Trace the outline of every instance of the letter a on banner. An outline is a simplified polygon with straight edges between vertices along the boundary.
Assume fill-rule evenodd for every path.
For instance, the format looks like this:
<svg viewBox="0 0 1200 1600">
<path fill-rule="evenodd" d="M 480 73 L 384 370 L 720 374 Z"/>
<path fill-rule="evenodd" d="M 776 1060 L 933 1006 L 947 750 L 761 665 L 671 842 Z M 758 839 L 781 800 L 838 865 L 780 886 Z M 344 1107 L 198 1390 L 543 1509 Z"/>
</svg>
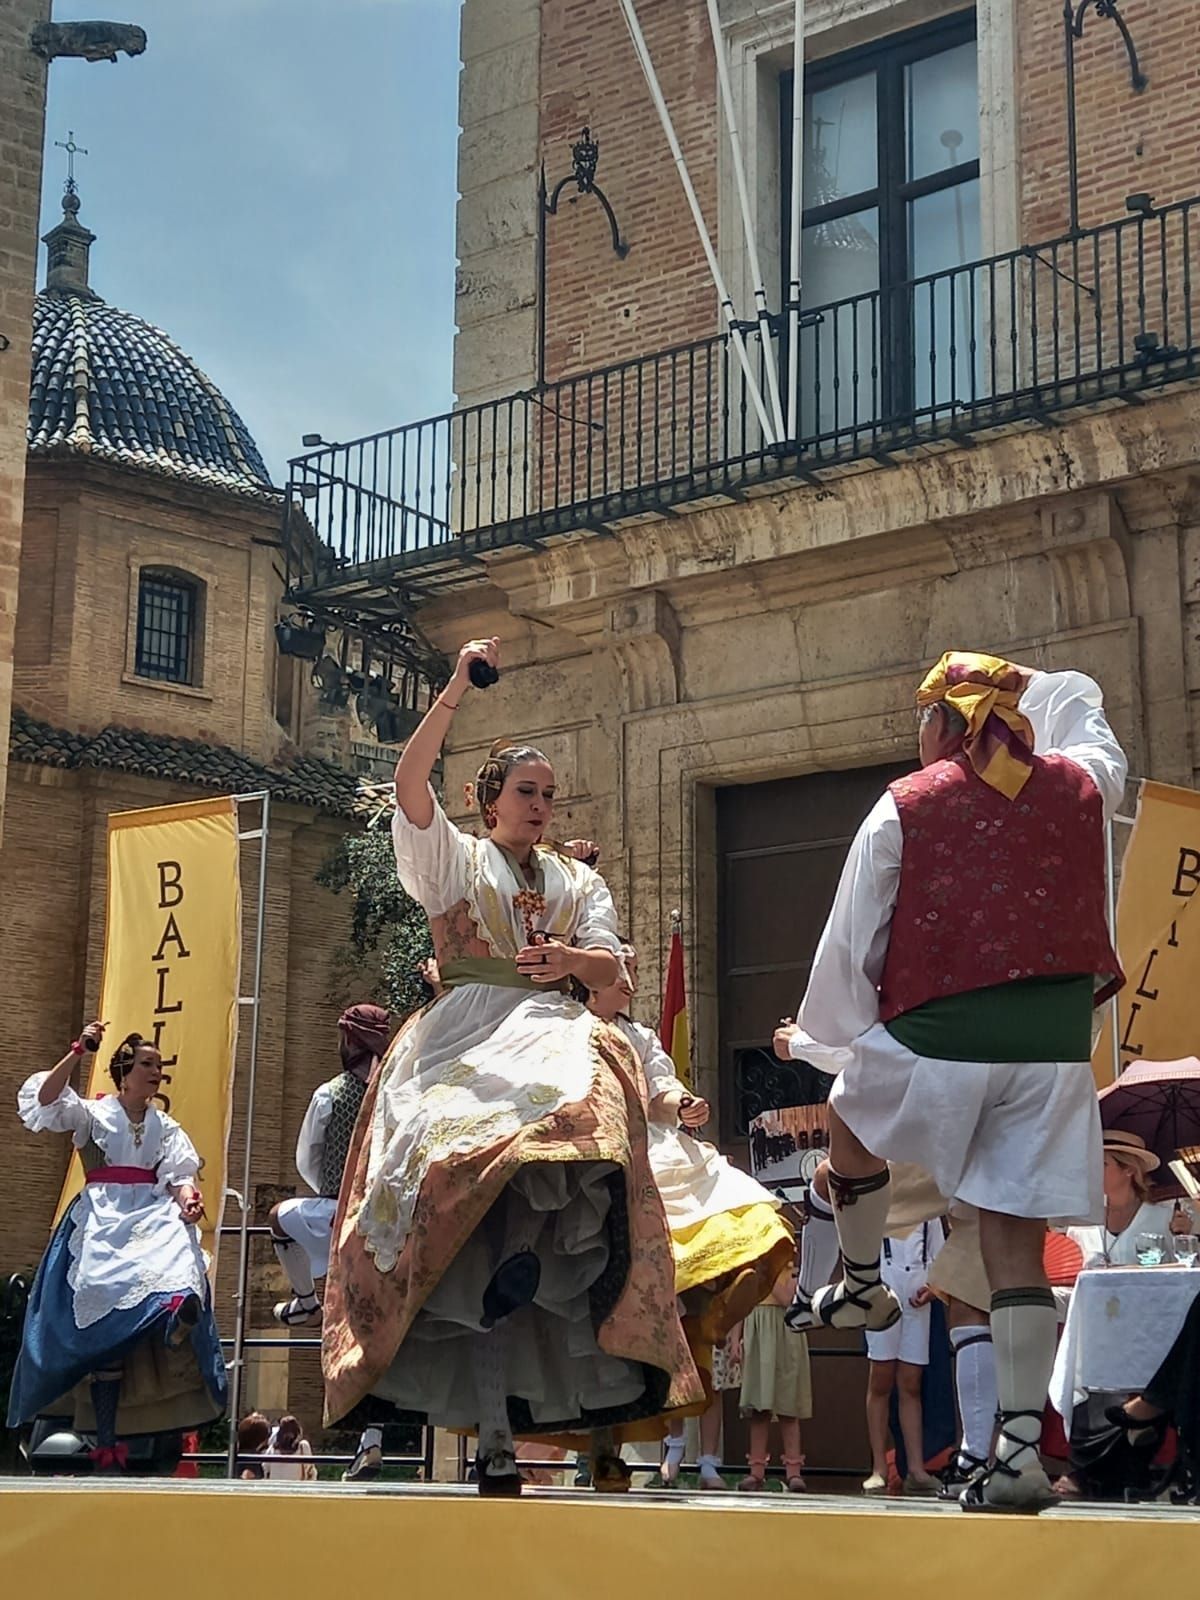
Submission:
<svg viewBox="0 0 1200 1600">
<path fill-rule="evenodd" d="M 1124 856 L 1117 919 L 1117 946 L 1127 982 L 1116 998 L 1121 1066 L 1138 1059 L 1169 1062 L 1200 1053 L 1200 1015 L 1196 1003 L 1197 974 L 1200 969 L 1200 910 L 1192 909 L 1200 894 L 1200 792 L 1144 780 L 1141 785 L 1135 826 Z M 1110 1013 L 1093 1053 L 1093 1069 L 1099 1087 L 1113 1080 L 1112 1018 Z"/>
<path fill-rule="evenodd" d="M 164 1076 L 156 1106 L 181 1124 L 201 1155 L 207 1217 L 202 1225 L 205 1245 L 214 1258 L 223 1204 L 237 1034 L 241 936 L 241 901 L 235 800 L 227 797 L 112 815 L 108 819 L 106 928 L 100 1017 L 110 1024 L 93 1064 L 87 1094 L 92 1098 L 115 1091 L 107 1066 L 115 1046 L 130 1033 L 138 1032 L 162 1052 Z M 78 1158 L 70 1167 L 59 1208 L 60 1215 L 83 1183 Z"/>
</svg>

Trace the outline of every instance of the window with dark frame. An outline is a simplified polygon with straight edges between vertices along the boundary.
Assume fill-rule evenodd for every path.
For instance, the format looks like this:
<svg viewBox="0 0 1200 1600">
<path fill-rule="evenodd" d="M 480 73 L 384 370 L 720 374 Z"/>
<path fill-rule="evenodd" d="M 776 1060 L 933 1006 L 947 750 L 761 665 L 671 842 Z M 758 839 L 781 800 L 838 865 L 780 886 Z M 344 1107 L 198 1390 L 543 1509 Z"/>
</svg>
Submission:
<svg viewBox="0 0 1200 1600">
<path fill-rule="evenodd" d="M 144 569 L 139 575 L 138 606 L 135 671 L 138 676 L 187 685 L 193 684 L 196 661 L 196 632 L 198 608 L 198 584 L 174 573 Z"/>
<path fill-rule="evenodd" d="M 816 315 L 800 334 L 801 436 L 838 446 L 872 425 L 928 415 L 965 394 L 979 394 L 972 276 L 950 270 L 979 259 L 981 249 L 976 18 L 973 9 L 805 68 L 801 298 L 804 312 Z M 790 236 L 790 140 L 794 79 L 790 71 L 781 78 L 784 240 Z"/>
</svg>

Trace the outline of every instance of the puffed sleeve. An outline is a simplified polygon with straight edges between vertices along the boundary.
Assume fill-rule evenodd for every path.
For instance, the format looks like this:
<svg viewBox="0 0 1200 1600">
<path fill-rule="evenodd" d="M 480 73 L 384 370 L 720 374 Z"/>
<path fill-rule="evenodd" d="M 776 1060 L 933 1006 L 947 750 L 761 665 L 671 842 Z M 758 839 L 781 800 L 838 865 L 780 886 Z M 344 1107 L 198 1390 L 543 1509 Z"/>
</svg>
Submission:
<svg viewBox="0 0 1200 1600">
<path fill-rule="evenodd" d="M 1127 759 L 1105 716 L 1102 691 L 1096 681 L 1079 671 L 1035 672 L 1020 702 L 1020 710 L 1029 720 L 1035 735 L 1035 751 L 1039 756 L 1054 753 L 1067 757 L 1088 772 L 1101 794 L 1106 819 L 1110 819 L 1121 807 L 1127 774 Z"/>
<path fill-rule="evenodd" d="M 428 827 L 420 828 L 411 822 L 398 805 L 393 816 L 392 833 L 399 878 L 404 889 L 431 916 L 441 915 L 463 898 L 468 880 L 471 840 L 448 819 L 430 788 L 429 792 L 433 805 L 433 816 Z"/>
<path fill-rule="evenodd" d="M 620 956 L 621 944 L 615 908 L 608 886 L 600 875 L 582 864 L 578 869 L 582 876 L 582 911 L 575 930 L 574 943 L 579 949 L 604 949 Z"/>
<path fill-rule="evenodd" d="M 70 1132 L 77 1149 L 86 1142 L 90 1131 L 90 1118 L 86 1104 L 68 1084 L 57 1099 L 48 1105 L 41 1105 L 38 1100 L 39 1089 L 50 1075 L 47 1071 L 30 1076 L 19 1088 L 17 1100 L 19 1117 L 30 1132 Z"/>
<path fill-rule="evenodd" d="M 200 1170 L 200 1158 L 191 1140 L 179 1124 L 172 1119 L 160 1113 L 163 1126 L 162 1152 L 158 1164 L 158 1186 L 162 1190 L 195 1180 Z"/>
<path fill-rule="evenodd" d="M 675 1064 L 662 1045 L 657 1035 L 643 1025 L 630 1022 L 627 1029 L 641 1058 L 651 1100 L 672 1092 L 690 1093 L 687 1087 L 676 1075 Z"/>
<path fill-rule="evenodd" d="M 826 1071 L 836 1071 L 846 1063 L 837 1056 L 879 1020 L 878 984 L 884 967 L 899 878 L 903 833 L 893 797 L 886 791 L 862 824 L 850 848 L 827 923 L 818 944 L 799 1018 L 804 1037 L 797 1035 L 792 1042 L 792 1056 L 806 1060 Z M 818 1060 L 812 1045 L 834 1048 Z"/>
</svg>

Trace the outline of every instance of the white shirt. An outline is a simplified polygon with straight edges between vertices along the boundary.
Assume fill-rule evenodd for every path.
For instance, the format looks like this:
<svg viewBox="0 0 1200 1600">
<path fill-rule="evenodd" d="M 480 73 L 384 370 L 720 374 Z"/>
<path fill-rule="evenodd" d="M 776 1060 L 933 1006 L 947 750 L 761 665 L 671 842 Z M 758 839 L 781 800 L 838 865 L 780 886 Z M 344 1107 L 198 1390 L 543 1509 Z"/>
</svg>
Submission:
<svg viewBox="0 0 1200 1600">
<path fill-rule="evenodd" d="M 333 1108 L 333 1082 L 329 1081 L 319 1085 L 314 1092 L 299 1131 L 295 1156 L 295 1164 L 300 1176 L 313 1192 L 319 1196 L 321 1189 L 323 1148 Z"/>
<path fill-rule="evenodd" d="M 818 945 L 799 1018 L 802 1031 L 792 1037 L 791 1055 L 834 1070 L 848 1061 L 814 1059 L 813 1043 L 841 1052 L 879 1021 L 879 985 L 883 972 L 898 889 L 903 836 L 899 815 L 891 792 L 885 791 L 861 826 L 848 853 L 830 914 Z M 1106 823 L 1117 812 L 1123 798 L 1128 762 L 1104 716 L 1102 692 L 1094 680 L 1080 672 L 1035 673 L 1019 704 L 1032 726 L 1037 755 L 1059 754 L 1085 769 L 1100 791 Z"/>
<path fill-rule="evenodd" d="M 1074 1227 L 1067 1230 L 1068 1237 L 1079 1246 L 1083 1254 L 1083 1269 L 1089 1269 L 1106 1265 L 1137 1265 L 1137 1237 L 1144 1233 L 1161 1235 L 1168 1246 L 1174 1202 L 1143 1203 L 1126 1228 L 1117 1234 L 1098 1226 Z"/>
</svg>

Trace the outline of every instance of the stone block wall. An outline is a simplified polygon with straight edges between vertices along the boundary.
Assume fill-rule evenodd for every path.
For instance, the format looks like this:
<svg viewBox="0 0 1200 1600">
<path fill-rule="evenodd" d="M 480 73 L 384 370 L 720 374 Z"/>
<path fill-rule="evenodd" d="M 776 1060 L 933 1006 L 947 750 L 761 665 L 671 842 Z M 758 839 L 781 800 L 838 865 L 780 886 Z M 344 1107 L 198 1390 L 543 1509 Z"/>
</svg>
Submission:
<svg viewBox="0 0 1200 1600">
<path fill-rule="evenodd" d="M 46 65 L 30 51 L 28 43 L 33 27 L 50 16 L 50 0 L 8 0 L 0 13 L 0 334 L 4 348 L 0 348 L 0 753 L 7 751 L 10 710 L 23 503 L 33 295 L 35 286 L 46 86 Z M 0 829 L 3 825 L 6 763 L 0 758 Z"/>
</svg>

